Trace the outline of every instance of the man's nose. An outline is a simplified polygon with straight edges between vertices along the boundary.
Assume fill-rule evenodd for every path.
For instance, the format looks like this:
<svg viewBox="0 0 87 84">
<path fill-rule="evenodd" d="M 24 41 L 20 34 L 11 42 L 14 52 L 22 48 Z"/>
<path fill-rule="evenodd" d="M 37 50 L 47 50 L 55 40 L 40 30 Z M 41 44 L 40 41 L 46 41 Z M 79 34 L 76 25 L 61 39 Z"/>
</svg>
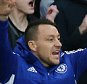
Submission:
<svg viewBox="0 0 87 84">
<path fill-rule="evenodd" d="M 57 47 L 62 47 L 62 43 L 58 40 L 56 40 L 55 45 Z"/>
</svg>

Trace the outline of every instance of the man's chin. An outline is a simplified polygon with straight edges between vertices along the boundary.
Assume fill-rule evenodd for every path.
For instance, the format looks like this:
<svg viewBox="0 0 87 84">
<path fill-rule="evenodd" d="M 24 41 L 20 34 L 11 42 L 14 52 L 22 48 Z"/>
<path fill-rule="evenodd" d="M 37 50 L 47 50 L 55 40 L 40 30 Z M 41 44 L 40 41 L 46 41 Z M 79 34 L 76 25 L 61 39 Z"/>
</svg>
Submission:
<svg viewBox="0 0 87 84">
<path fill-rule="evenodd" d="M 61 62 L 57 60 L 57 61 L 54 62 L 54 65 L 57 65 Z"/>
</svg>

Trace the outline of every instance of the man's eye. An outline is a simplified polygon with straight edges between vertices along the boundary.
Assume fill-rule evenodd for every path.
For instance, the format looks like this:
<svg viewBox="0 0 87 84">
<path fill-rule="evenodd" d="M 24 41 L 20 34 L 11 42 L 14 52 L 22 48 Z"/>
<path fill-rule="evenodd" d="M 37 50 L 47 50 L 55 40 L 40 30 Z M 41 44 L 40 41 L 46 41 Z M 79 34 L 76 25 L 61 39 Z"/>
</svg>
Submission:
<svg viewBox="0 0 87 84">
<path fill-rule="evenodd" d="M 49 41 L 53 41 L 55 39 L 51 38 L 50 37 Z"/>
</svg>

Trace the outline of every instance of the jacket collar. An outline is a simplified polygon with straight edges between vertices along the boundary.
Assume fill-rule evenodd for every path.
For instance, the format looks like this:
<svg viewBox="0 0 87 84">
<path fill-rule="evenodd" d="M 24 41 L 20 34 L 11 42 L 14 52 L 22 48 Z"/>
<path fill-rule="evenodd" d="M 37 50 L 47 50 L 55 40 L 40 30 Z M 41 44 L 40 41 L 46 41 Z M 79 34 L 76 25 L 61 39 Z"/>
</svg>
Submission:
<svg viewBox="0 0 87 84">
<path fill-rule="evenodd" d="M 18 54 L 24 59 L 25 59 L 27 63 L 31 64 L 41 73 L 47 72 L 46 68 L 43 66 L 43 65 L 38 59 L 30 50 L 28 46 L 26 45 L 24 36 L 22 37 L 19 39 L 18 38 L 17 45 L 14 49 L 14 52 Z M 58 65 L 56 65 L 52 66 L 50 69 L 49 67 L 49 72 L 53 71 Z M 60 57 L 60 64 L 62 61 L 62 57 Z M 63 51 L 59 52 L 62 53 L 62 52 Z"/>
</svg>

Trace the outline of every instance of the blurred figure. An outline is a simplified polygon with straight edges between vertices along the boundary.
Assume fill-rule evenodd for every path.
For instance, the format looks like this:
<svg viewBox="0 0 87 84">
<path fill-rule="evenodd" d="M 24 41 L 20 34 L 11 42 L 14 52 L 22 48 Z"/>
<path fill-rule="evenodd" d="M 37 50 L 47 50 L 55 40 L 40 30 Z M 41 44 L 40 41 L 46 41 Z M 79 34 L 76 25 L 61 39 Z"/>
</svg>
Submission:
<svg viewBox="0 0 87 84">
<path fill-rule="evenodd" d="M 34 12 L 34 7 L 35 1 L 33 0 L 16 0 L 15 2 L 15 6 L 11 12 L 9 16 L 9 26 L 8 33 L 9 31 L 8 35 L 9 33 L 9 39 L 11 43 L 12 48 L 14 48 L 16 44 L 17 39 L 23 35 L 25 31 L 25 28 L 26 30 L 28 23 L 32 20 L 28 21 L 27 19 L 27 15 L 29 14 L 33 14 Z"/>
<path fill-rule="evenodd" d="M 85 4 L 81 3 L 83 1 L 81 0 L 57 0 L 59 1 L 55 0 L 55 4 L 56 4 L 59 11 L 60 11 L 56 18 L 55 19 L 56 24 L 60 27 L 59 28 L 61 36 L 61 41 L 63 46 L 62 47 L 63 50 L 71 50 L 75 49 L 73 50 L 80 48 L 85 48 L 87 45 L 87 38 L 86 40 L 87 34 L 87 23 L 86 19 L 87 21 L 87 15 L 86 17 L 87 11 L 87 6 Z"/>
</svg>

